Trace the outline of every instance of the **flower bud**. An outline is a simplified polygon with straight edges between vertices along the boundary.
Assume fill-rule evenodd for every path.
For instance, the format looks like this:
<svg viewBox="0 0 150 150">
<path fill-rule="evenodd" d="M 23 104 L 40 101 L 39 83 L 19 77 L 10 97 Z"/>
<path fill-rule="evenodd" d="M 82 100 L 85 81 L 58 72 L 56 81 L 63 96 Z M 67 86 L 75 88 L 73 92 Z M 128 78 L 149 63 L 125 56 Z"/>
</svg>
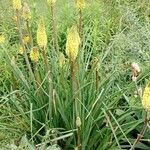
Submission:
<svg viewBox="0 0 150 150">
<path fill-rule="evenodd" d="M 60 51 L 59 58 L 59 64 L 60 68 L 64 68 L 63 67 L 65 64 L 65 57 L 63 53 L 61 52 Z"/>
<path fill-rule="evenodd" d="M 131 65 L 132 69 L 132 81 L 136 82 L 138 76 L 141 70 L 140 69 L 139 65 L 137 63 L 133 62 Z"/>
<path fill-rule="evenodd" d="M 76 120 L 76 126 L 79 127 L 81 126 L 81 121 L 80 117 L 77 117 Z"/>
</svg>

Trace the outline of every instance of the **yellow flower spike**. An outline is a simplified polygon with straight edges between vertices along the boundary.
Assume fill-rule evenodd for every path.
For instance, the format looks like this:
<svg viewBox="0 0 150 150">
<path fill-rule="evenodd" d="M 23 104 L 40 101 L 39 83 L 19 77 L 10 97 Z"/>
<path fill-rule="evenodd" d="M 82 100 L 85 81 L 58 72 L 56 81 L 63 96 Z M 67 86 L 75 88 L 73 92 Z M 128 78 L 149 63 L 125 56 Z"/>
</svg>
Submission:
<svg viewBox="0 0 150 150">
<path fill-rule="evenodd" d="M 34 62 L 38 62 L 39 58 L 39 53 L 36 47 L 33 47 L 30 52 L 30 59 Z"/>
<path fill-rule="evenodd" d="M 65 64 L 65 57 L 63 53 L 61 52 L 60 51 L 59 58 L 59 64 L 60 68 L 64 68 L 63 67 Z"/>
<path fill-rule="evenodd" d="M 24 51 L 23 47 L 20 45 L 18 50 L 18 54 L 23 55 Z"/>
<path fill-rule="evenodd" d="M 69 57 L 71 61 L 75 61 L 77 57 L 79 49 L 80 41 L 80 39 L 79 34 L 77 30 L 77 26 L 72 26 L 69 31 L 67 36 L 66 49 L 66 53 L 68 57 Z"/>
<path fill-rule="evenodd" d="M 142 99 L 142 104 L 144 108 L 147 112 L 150 112 L 150 81 L 145 88 Z"/>
<path fill-rule="evenodd" d="M 27 19 L 27 21 L 31 19 L 31 12 L 29 7 L 27 3 L 25 2 L 24 1 L 23 8 L 22 16 L 26 21 Z"/>
<path fill-rule="evenodd" d="M 56 2 L 56 0 L 47 0 L 47 2 L 50 6 L 55 4 Z"/>
<path fill-rule="evenodd" d="M 85 7 L 85 1 L 83 0 L 76 0 L 76 5 L 79 10 L 83 11 L 83 10 Z"/>
<path fill-rule="evenodd" d="M 23 42 L 26 46 L 30 41 L 30 38 L 28 34 L 27 34 L 23 36 Z"/>
<path fill-rule="evenodd" d="M 13 0 L 13 8 L 16 10 L 21 10 L 22 6 L 21 4 L 21 0 Z"/>
<path fill-rule="evenodd" d="M 0 45 L 5 43 L 5 39 L 4 35 L 0 35 Z"/>
<path fill-rule="evenodd" d="M 45 26 L 44 20 L 45 19 L 41 18 L 38 25 L 37 34 L 37 43 L 40 48 L 46 48 L 47 42 L 47 36 Z"/>
</svg>

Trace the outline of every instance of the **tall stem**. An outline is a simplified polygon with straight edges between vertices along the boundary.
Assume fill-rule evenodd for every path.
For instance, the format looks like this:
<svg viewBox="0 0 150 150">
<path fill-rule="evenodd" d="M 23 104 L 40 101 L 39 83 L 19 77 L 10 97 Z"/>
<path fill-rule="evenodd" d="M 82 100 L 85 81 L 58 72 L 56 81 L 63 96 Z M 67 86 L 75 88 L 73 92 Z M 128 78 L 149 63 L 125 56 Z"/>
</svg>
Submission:
<svg viewBox="0 0 150 150">
<path fill-rule="evenodd" d="M 83 30 L 82 32 L 83 23 L 82 25 L 83 19 L 83 15 L 82 10 L 79 10 L 79 32 L 81 40 L 82 42 L 82 34 Z"/>
<path fill-rule="evenodd" d="M 73 99 L 74 103 L 75 117 L 73 118 L 76 118 L 80 116 L 80 105 L 77 100 L 78 98 L 77 90 L 78 90 L 77 78 L 76 77 L 77 71 L 76 73 L 77 70 L 76 69 L 77 65 L 76 67 L 76 61 L 72 61 L 71 63 L 71 67 L 72 81 L 72 87 Z M 81 149 L 81 145 L 80 134 L 80 127 L 78 127 L 77 130 L 77 146 L 79 150 Z"/>
<path fill-rule="evenodd" d="M 99 86 L 99 80 L 100 82 L 98 71 L 96 68 L 96 90 L 98 90 Z"/>
<path fill-rule="evenodd" d="M 14 74 L 12 71 L 12 83 L 13 87 L 12 87 L 14 91 L 17 90 L 19 90 L 18 84 Z M 16 94 L 17 98 L 21 99 L 20 93 L 18 91 Z"/>
<path fill-rule="evenodd" d="M 39 75 L 37 62 L 34 62 L 34 72 L 37 84 L 37 87 L 39 87 L 41 83 L 40 75 Z"/>
<path fill-rule="evenodd" d="M 78 150 L 82 149 L 81 148 L 81 144 L 80 133 L 80 127 L 78 127 L 77 134 L 77 144 Z"/>
<path fill-rule="evenodd" d="M 54 13 L 54 5 L 49 6 L 51 7 L 52 23 L 52 27 L 53 31 L 52 37 L 53 35 L 54 46 L 56 50 L 58 56 L 59 48 L 59 47 L 57 35 L 57 26 L 56 28 L 57 24 L 56 26 L 56 21 Z"/>
<path fill-rule="evenodd" d="M 24 44 L 23 41 L 22 31 L 21 28 L 20 15 L 18 10 L 16 10 L 17 20 L 17 24 L 19 35 L 19 37 L 20 43 L 24 51 L 24 54 L 27 67 L 30 73 L 32 79 L 34 80 L 34 75 L 31 68 L 27 54 L 27 52 Z"/>
<path fill-rule="evenodd" d="M 76 118 L 79 114 L 79 113 L 77 105 L 77 84 L 76 71 L 76 61 L 72 61 L 71 64 L 71 68 L 72 82 L 72 91 L 74 103 L 75 109 Z"/>
<path fill-rule="evenodd" d="M 141 134 L 138 134 L 137 138 L 130 149 L 130 150 L 134 150 L 135 145 L 138 144 L 144 135 L 145 132 L 147 128 L 148 122 L 148 120 L 147 115 L 145 118 L 143 127 L 140 133 Z"/>
<path fill-rule="evenodd" d="M 33 46 L 33 39 L 32 35 L 29 24 L 29 21 L 27 19 L 26 23 L 28 32 L 29 38 L 30 36 L 30 42 L 32 48 Z"/>
<path fill-rule="evenodd" d="M 48 77 L 47 81 L 48 79 L 48 85 L 49 99 L 49 116 L 51 121 L 49 122 L 53 121 L 51 120 L 52 118 L 52 110 L 53 106 L 52 108 L 53 102 L 53 91 L 52 78 L 52 74 L 51 74 L 49 65 L 48 60 L 46 53 L 46 51 L 44 47 L 42 50 L 43 60 L 45 64 L 46 74 L 47 72 Z"/>
</svg>

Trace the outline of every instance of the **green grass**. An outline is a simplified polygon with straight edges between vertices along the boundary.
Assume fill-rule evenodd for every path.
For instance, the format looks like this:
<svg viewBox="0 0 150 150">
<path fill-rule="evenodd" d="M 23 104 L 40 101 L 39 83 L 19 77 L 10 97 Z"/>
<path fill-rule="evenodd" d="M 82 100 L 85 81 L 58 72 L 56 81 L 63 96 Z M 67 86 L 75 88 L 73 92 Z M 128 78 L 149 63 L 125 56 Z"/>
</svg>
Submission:
<svg viewBox="0 0 150 150">
<path fill-rule="evenodd" d="M 142 70 L 137 81 L 137 86 L 143 88 L 149 79 L 150 41 L 150 15 L 149 8 L 150 4 L 149 0 L 119 0 L 113 0 L 109 1 L 101 0 L 87 0 L 83 15 L 83 39 L 77 61 L 77 67 L 78 93 L 77 103 L 81 108 L 79 109 L 81 121 L 81 140 L 82 150 L 110 150 L 129 149 L 140 132 L 142 128 L 145 114 L 141 104 L 141 98 L 137 95 L 135 95 L 136 87 L 135 83 L 131 80 L 131 62 L 138 62 Z M 64 0 L 56 2 L 56 17 L 58 33 L 58 38 L 60 51 L 64 53 L 67 60 L 63 70 L 59 68 L 58 58 L 55 54 L 52 39 L 52 30 L 50 13 L 46 1 L 28 0 L 32 13 L 32 17 L 31 26 L 34 43 L 36 45 L 36 36 L 37 24 L 40 16 L 44 16 L 48 38 L 47 54 L 53 78 L 53 101 L 51 106 L 49 102 L 48 86 L 47 77 L 43 60 L 41 54 L 38 64 L 38 68 L 42 82 L 40 90 L 40 95 L 37 95 L 39 92 L 32 81 L 25 63 L 24 57 L 17 54 L 19 40 L 15 22 L 12 18 L 15 14 L 8 0 L 0 0 L 0 34 L 4 34 L 7 38 L 5 44 L 0 46 L 1 51 L 0 58 L 0 148 L 10 149 L 10 144 L 20 145 L 20 150 L 22 145 L 28 145 L 29 142 L 31 147 L 25 149 L 31 149 L 37 144 L 43 144 L 43 150 L 47 146 L 58 144 L 62 149 L 70 150 L 76 147 L 76 136 L 77 130 L 75 124 L 75 115 L 73 105 L 72 84 L 71 79 L 70 62 L 65 53 L 65 48 L 67 29 L 78 22 L 78 12 L 74 3 Z M 138 148 L 142 150 L 149 150 L 150 144 L 148 141 L 150 129 L 149 125 L 143 138 L 136 146 Z M 96 68 L 92 67 L 91 62 L 94 57 L 97 57 L 100 65 L 98 72 L 100 79 L 100 85 L 98 89 L 96 87 Z M 15 58 L 15 63 L 11 62 L 13 55 Z M 52 108 L 52 118 L 50 118 L 50 108 Z M 31 48 L 29 44 L 28 48 Z"/>
</svg>

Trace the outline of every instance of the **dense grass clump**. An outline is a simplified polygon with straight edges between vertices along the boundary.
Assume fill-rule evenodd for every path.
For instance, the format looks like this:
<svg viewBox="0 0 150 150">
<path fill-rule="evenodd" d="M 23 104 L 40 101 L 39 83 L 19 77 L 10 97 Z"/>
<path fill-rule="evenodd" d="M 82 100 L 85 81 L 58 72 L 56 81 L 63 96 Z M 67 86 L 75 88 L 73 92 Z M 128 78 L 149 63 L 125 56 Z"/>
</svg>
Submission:
<svg viewBox="0 0 150 150">
<path fill-rule="evenodd" d="M 30 150 L 34 149 L 47 150 L 60 149 L 69 150 L 73 149 L 78 150 L 111 150 L 128 149 L 132 150 L 135 148 L 143 150 L 150 150 L 149 137 L 150 139 L 148 122 L 149 118 L 149 83 L 146 87 L 143 95 L 144 86 L 148 82 L 150 73 L 149 69 L 150 51 L 150 15 L 149 8 L 150 4 L 149 0 L 119 0 L 81 0 L 73 1 L 61 0 L 35 1 L 37 0 L 17 1 L 0 0 L 0 47 L 1 51 L 0 58 L 0 149 L 25 149 Z"/>
</svg>

